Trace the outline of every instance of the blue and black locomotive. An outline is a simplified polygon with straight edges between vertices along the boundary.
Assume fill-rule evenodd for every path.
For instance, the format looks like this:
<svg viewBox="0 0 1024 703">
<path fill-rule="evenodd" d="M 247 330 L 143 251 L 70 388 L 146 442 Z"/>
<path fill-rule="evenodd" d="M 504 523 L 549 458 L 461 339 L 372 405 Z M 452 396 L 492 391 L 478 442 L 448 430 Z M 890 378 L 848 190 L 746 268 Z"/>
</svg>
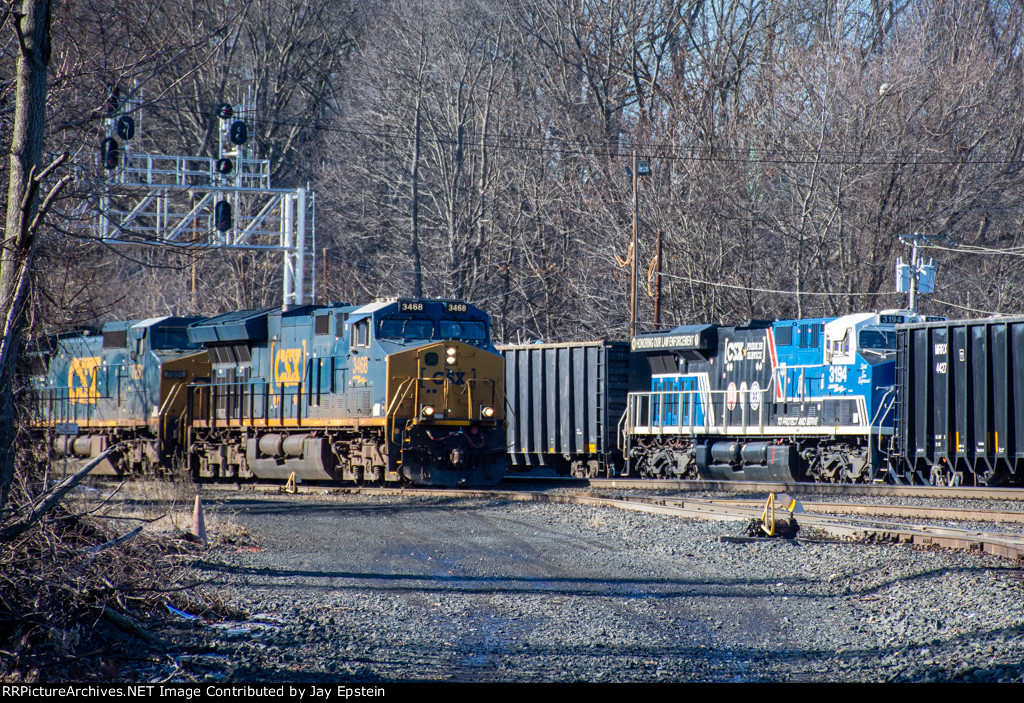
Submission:
<svg viewBox="0 0 1024 703">
<path fill-rule="evenodd" d="M 630 393 L 623 428 L 628 469 L 644 475 L 683 476 L 716 479 L 757 479 L 857 482 L 885 480 L 889 471 L 888 452 L 894 429 L 896 401 L 896 325 L 926 320 L 911 312 L 898 310 L 818 319 L 755 321 L 736 327 L 709 325 L 679 327 L 670 331 L 640 335 L 631 340 L 633 350 L 647 355 L 651 370 L 651 391 Z"/>
<path fill-rule="evenodd" d="M 59 339 L 45 376 L 36 380 L 37 427 L 53 433 L 60 454 L 83 463 L 117 442 L 123 449 L 99 468 L 104 473 L 125 474 L 183 465 L 196 479 L 297 478 L 305 480 L 414 483 L 420 485 L 483 485 L 497 483 L 505 473 L 503 361 L 490 342 L 490 320 L 483 311 L 460 300 L 392 299 L 360 306 L 336 305 L 238 311 L 212 318 L 172 318 L 107 324 L 99 335 L 77 335 Z"/>
<path fill-rule="evenodd" d="M 507 393 L 517 412 L 509 418 L 510 467 L 517 472 L 551 471 L 579 476 L 624 476 L 795 481 L 929 483 L 938 484 L 1024 482 L 1024 318 L 1000 318 L 956 323 L 900 309 L 815 319 L 752 321 L 740 326 L 690 325 L 636 336 L 629 342 L 571 343 L 504 347 Z"/>
</svg>

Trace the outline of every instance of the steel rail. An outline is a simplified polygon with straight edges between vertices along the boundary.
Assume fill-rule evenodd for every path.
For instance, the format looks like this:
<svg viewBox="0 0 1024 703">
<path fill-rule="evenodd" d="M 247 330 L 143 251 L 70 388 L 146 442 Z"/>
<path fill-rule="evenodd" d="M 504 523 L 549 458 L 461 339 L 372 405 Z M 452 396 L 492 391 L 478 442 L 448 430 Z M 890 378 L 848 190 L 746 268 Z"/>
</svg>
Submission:
<svg viewBox="0 0 1024 703">
<path fill-rule="evenodd" d="M 894 497 L 1024 501 L 1024 488 L 992 487 L 972 487 L 912 486 L 881 484 L 853 484 L 803 483 L 760 481 L 722 481 L 624 478 L 588 479 L 532 478 L 521 475 L 506 477 L 506 482 L 545 485 L 589 486 L 593 488 L 611 488 L 637 490 L 703 491 L 777 493 L 785 492 L 793 495 L 886 496 Z"/>
<path fill-rule="evenodd" d="M 709 499 L 678 499 L 637 496 L 625 497 L 606 497 L 589 494 L 460 489 L 419 489 L 354 487 L 331 489 L 336 494 L 435 497 L 579 505 L 627 510 L 652 514 L 715 521 L 749 522 L 760 518 L 764 505 L 735 505 Z M 841 517 L 803 512 L 795 516 L 801 528 L 815 536 L 864 542 L 893 542 L 981 552 L 1013 559 L 1024 559 L 1024 534 L 1011 534 L 925 525 L 912 525 L 871 520 L 860 517 Z M 306 488 L 307 495 L 314 491 L 322 495 L 323 487 Z"/>
<path fill-rule="evenodd" d="M 805 512 L 819 514 L 850 514 L 883 517 L 894 517 L 901 518 L 1003 523 L 1024 524 L 1024 510 L 998 510 L 935 506 L 872 505 L 852 503 L 806 502 L 802 504 Z M 717 502 L 741 505 L 751 503 L 751 500 L 721 500 Z"/>
</svg>

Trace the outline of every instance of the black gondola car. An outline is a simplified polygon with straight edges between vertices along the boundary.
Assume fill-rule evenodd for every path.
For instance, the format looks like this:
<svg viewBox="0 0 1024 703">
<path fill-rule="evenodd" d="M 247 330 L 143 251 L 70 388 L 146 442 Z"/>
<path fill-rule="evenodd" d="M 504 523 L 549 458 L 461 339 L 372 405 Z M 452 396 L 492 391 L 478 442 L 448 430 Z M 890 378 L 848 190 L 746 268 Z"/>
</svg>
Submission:
<svg viewBox="0 0 1024 703">
<path fill-rule="evenodd" d="M 897 327 L 897 414 L 892 457 L 895 473 L 907 482 L 927 482 L 946 485 L 973 484 L 1024 483 L 1024 317 L 994 317 L 977 320 L 928 322 Z"/>
<path fill-rule="evenodd" d="M 550 469 L 561 475 L 570 474 L 577 477 L 615 476 L 623 471 L 624 463 L 618 439 L 619 424 L 626 406 L 627 392 L 649 386 L 651 374 L 645 358 L 631 353 L 629 343 L 622 340 L 505 346 L 497 347 L 505 359 L 505 396 L 508 404 L 507 427 L 509 471 L 513 473 L 529 472 L 538 468 Z"/>
</svg>

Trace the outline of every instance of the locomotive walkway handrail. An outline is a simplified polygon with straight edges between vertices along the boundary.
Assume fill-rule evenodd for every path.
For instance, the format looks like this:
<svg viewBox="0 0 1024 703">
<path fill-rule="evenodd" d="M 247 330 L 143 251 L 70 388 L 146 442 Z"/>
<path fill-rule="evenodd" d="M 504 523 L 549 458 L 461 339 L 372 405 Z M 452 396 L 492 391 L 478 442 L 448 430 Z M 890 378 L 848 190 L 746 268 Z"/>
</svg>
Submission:
<svg viewBox="0 0 1024 703">
<path fill-rule="evenodd" d="M 415 381 L 419 380 L 411 377 L 408 377 L 402 380 L 385 412 L 385 444 L 394 443 L 394 436 L 396 428 L 394 424 L 397 418 L 397 409 L 401 404 L 409 395 L 409 391 L 416 386 Z M 415 408 L 415 412 L 418 413 L 418 408 Z"/>
<path fill-rule="evenodd" d="M 754 391 L 750 389 L 735 390 L 734 405 L 739 405 L 740 415 L 740 424 L 730 424 L 729 415 L 735 409 L 727 409 L 729 391 L 692 389 L 686 390 L 632 392 L 627 395 L 627 408 L 620 425 L 626 434 L 676 434 L 693 433 L 695 429 L 717 430 L 724 435 L 734 431 L 744 434 L 755 429 L 760 434 L 764 434 L 767 399 L 774 390 L 775 382 L 774 377 L 768 387 Z M 757 413 L 756 422 L 749 422 L 748 409 Z M 721 413 L 721 422 L 714 421 L 713 414 L 716 410 Z M 698 404 L 703 416 L 702 420 L 697 420 Z M 751 400 L 756 394 L 757 404 L 755 409 Z"/>
</svg>

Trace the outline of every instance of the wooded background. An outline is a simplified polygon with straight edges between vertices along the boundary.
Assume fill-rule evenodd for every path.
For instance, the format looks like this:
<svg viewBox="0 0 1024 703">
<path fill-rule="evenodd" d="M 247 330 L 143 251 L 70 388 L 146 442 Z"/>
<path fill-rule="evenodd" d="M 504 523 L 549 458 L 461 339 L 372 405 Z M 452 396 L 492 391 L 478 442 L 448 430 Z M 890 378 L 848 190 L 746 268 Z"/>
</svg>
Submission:
<svg viewBox="0 0 1024 703">
<path fill-rule="evenodd" d="M 894 294 L 895 260 L 911 256 L 898 234 L 928 234 L 939 269 L 935 294 L 922 298 L 921 311 L 958 318 L 1021 311 L 1024 117 L 1024 9 L 1020 2 L 988 0 L 523 0 L 357 0 L 74 0 L 52 3 L 44 163 L 66 150 L 71 158 L 52 173 L 51 183 L 75 166 L 95 171 L 105 99 L 111 86 L 141 90 L 145 112 L 138 148 L 153 153 L 216 155 L 216 105 L 255 94 L 260 119 L 248 127 L 258 156 L 271 160 L 274 187 L 310 186 L 317 194 L 318 275 L 319 301 L 365 302 L 377 296 L 414 295 L 463 297 L 492 313 L 497 341 L 625 337 L 629 319 L 629 247 L 632 212 L 630 165 L 634 148 L 652 167 L 639 189 L 640 329 L 650 328 L 652 304 L 646 290 L 657 230 L 664 235 L 662 319 L 666 325 L 832 314 L 906 306 L 906 294 Z M 60 221 L 72 198 L 89 197 L 71 184 L 38 234 L 27 313 L 48 331 L 115 318 L 219 312 L 281 301 L 281 255 L 105 247 Z M 20 47 L 13 17 L 0 29 L 0 138 L 7 153 L 14 128 L 14 64 Z"/>
</svg>

